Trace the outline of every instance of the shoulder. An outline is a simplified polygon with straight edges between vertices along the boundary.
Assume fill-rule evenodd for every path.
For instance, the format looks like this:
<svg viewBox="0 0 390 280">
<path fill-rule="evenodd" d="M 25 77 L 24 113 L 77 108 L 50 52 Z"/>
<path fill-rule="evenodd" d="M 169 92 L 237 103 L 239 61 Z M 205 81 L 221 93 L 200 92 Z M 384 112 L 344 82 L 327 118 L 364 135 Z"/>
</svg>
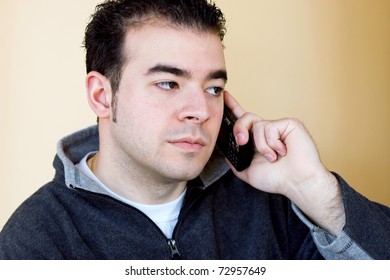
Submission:
<svg viewBox="0 0 390 280">
<path fill-rule="evenodd" d="M 66 198 L 64 197 L 69 196 L 67 189 L 63 190 L 64 186 L 59 185 L 54 182 L 50 182 L 38 190 L 21 204 L 11 216 L 0 233 L 0 259 L 40 259 L 39 254 L 34 248 L 43 248 L 47 247 L 47 251 L 51 254 L 55 254 L 54 246 L 55 238 L 61 238 L 60 230 L 61 218 L 62 220 L 65 212 L 60 209 L 65 206 L 60 202 Z M 48 257 L 46 254 L 44 258 L 50 258 L 55 259 L 59 256 Z"/>
</svg>

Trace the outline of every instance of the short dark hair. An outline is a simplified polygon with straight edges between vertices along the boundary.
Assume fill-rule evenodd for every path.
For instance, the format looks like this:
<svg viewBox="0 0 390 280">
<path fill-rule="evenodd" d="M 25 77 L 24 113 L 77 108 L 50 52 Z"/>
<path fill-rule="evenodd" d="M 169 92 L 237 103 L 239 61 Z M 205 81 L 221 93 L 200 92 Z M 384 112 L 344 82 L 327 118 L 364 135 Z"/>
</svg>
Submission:
<svg viewBox="0 0 390 280">
<path fill-rule="evenodd" d="M 121 78 L 122 68 L 127 59 L 122 51 L 125 39 L 126 32 L 132 27 L 141 25 L 149 20 L 154 19 L 161 20 L 173 25 L 192 29 L 204 32 L 212 32 L 219 36 L 222 42 L 226 31 L 224 15 L 216 5 L 208 0 L 107 0 L 97 6 L 85 31 L 84 44 L 86 51 L 86 69 L 88 74 L 91 71 L 97 71 L 107 77 L 110 81 L 113 93 L 118 90 Z"/>
</svg>

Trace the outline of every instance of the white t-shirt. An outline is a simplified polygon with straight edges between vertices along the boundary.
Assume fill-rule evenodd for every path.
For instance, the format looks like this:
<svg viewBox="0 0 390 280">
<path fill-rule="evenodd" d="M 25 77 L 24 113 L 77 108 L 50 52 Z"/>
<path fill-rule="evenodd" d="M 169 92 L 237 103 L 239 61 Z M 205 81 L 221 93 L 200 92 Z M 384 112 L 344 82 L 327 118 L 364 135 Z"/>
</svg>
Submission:
<svg viewBox="0 0 390 280">
<path fill-rule="evenodd" d="M 142 212 L 150 218 L 161 230 L 168 239 L 172 238 L 173 231 L 178 219 L 179 214 L 181 209 L 185 194 L 185 191 L 175 200 L 165 204 L 155 205 L 147 205 L 138 203 L 128 200 L 117 194 L 112 191 L 101 182 L 90 169 L 87 163 L 87 159 L 95 152 L 91 152 L 84 157 L 76 166 L 78 168 L 86 175 L 97 183 L 102 188 L 108 192 L 112 197 L 125 203 L 136 208 Z"/>
</svg>

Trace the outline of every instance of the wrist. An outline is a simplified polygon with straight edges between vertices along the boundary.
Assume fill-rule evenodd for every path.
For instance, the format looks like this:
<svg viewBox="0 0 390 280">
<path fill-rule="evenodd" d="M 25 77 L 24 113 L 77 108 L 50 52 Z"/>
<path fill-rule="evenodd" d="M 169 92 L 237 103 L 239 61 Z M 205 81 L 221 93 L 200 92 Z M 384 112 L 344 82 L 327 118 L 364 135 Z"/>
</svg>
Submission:
<svg viewBox="0 0 390 280">
<path fill-rule="evenodd" d="M 286 196 L 298 206 L 302 212 L 303 212 L 318 226 L 337 236 L 342 230 L 345 224 L 345 215 L 341 192 L 339 184 L 336 178 L 332 173 L 325 169 L 298 186 L 297 185 L 291 188 Z"/>
</svg>

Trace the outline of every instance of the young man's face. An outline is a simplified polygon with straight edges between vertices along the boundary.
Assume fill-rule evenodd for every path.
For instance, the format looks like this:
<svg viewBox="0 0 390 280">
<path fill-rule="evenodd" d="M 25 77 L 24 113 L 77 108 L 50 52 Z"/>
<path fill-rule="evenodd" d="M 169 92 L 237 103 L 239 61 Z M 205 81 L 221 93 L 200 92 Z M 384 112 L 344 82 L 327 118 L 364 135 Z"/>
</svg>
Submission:
<svg viewBox="0 0 390 280">
<path fill-rule="evenodd" d="M 202 33 L 180 28 L 174 28 L 163 25 L 145 25 L 144 27 L 128 32 L 125 43 L 124 52 L 127 58 L 117 96 L 116 123 L 111 122 L 112 152 L 116 159 L 132 168 L 142 176 L 149 176 L 153 179 L 169 182 L 187 181 L 199 175 L 210 157 L 216 141 L 223 113 L 223 91 L 226 81 L 226 70 L 222 44 L 218 35 L 210 33 Z"/>
</svg>

